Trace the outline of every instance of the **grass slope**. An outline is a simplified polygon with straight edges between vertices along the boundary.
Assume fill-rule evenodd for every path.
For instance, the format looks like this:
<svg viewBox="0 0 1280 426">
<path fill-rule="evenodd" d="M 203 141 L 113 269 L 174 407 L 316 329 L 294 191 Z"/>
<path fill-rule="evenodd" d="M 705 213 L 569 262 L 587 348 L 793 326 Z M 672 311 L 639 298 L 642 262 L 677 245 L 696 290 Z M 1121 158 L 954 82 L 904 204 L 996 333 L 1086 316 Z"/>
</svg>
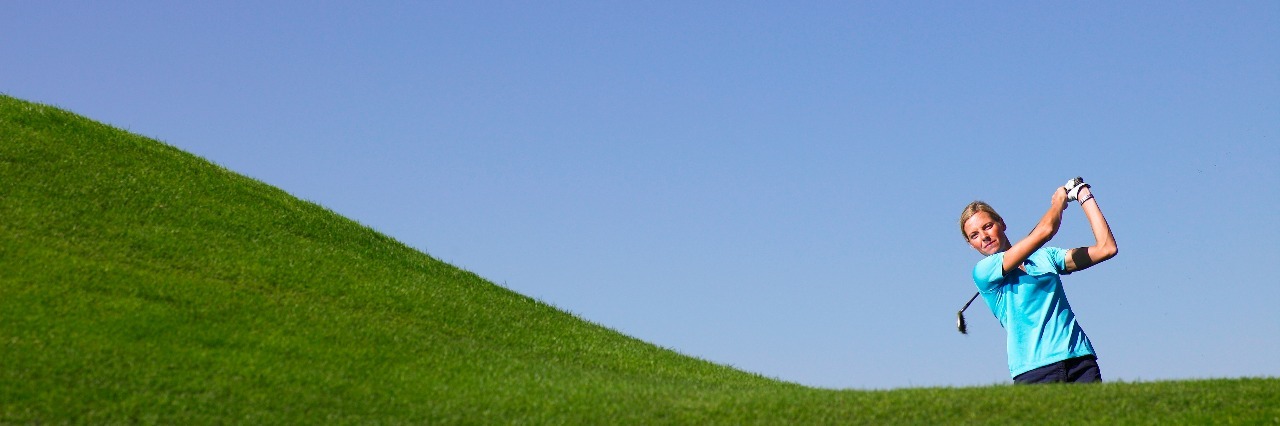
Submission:
<svg viewBox="0 0 1280 426">
<path fill-rule="evenodd" d="M 0 95 L 0 360 L 0 423 L 676 423 L 691 424 L 805 423 L 1023 423 L 1049 418 L 1107 422 L 1280 422 L 1280 379 L 1250 379 L 1072 386 L 917 389 L 872 392 L 819 390 L 778 381 L 674 353 L 579 319 L 439 261 L 325 209 L 161 143 L 53 108 Z"/>
</svg>

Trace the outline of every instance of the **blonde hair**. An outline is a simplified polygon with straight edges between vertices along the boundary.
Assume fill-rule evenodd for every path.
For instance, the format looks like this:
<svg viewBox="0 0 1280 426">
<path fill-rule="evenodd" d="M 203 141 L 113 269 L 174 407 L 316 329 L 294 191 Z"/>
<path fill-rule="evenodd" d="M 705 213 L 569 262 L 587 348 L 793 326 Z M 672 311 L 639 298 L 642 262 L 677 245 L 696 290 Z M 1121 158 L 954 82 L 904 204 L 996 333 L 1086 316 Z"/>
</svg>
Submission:
<svg viewBox="0 0 1280 426">
<path fill-rule="evenodd" d="M 996 221 L 1003 224 L 1004 222 L 1001 216 L 988 204 L 982 201 L 973 201 L 966 206 L 962 212 L 959 222 L 960 228 L 962 235 L 967 242 L 969 236 L 965 233 L 964 228 L 965 223 L 974 215 L 980 212 L 986 212 Z"/>
</svg>

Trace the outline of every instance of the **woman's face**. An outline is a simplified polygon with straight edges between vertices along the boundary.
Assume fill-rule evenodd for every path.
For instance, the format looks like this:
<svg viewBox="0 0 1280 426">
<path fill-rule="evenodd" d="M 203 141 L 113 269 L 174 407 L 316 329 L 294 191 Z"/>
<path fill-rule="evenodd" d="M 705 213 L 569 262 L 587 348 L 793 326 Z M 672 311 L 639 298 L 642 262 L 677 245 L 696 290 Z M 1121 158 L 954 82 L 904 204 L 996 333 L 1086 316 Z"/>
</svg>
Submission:
<svg viewBox="0 0 1280 426">
<path fill-rule="evenodd" d="M 965 221 L 964 230 L 969 244 L 985 256 L 992 255 L 1005 249 L 1007 245 L 1007 240 L 1003 223 L 994 220 L 988 212 L 978 212 Z"/>
</svg>

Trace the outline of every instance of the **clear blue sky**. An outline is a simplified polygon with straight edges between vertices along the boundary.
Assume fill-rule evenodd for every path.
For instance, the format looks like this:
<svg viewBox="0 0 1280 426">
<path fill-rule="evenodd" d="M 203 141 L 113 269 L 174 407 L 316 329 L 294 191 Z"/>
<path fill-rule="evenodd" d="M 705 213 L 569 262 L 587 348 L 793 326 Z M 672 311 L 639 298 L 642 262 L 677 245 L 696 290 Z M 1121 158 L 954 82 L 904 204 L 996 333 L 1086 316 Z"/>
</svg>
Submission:
<svg viewBox="0 0 1280 426">
<path fill-rule="evenodd" d="M 1076 174 L 1091 182 L 1122 250 L 1114 260 L 1065 279 L 1072 304 L 1099 352 L 1105 378 L 1125 381 L 1280 375 L 1280 287 L 1274 271 L 1280 254 L 1280 1 L 1188 2 L 441 2 L 92 2 L 10 2 L 0 16 L 0 92 L 57 106 L 172 144 L 359 221 L 442 260 L 607 327 L 689 355 L 805 385 L 863 389 L 1008 383 L 1003 330 L 981 302 L 969 309 L 970 336 L 957 334 L 953 315 L 975 290 L 968 274 L 980 255 L 963 242 L 957 222 L 960 209 L 974 198 L 991 202 L 1021 237 L 1048 207 L 1051 191 Z M 1051 245 L 1073 247 L 1092 244 L 1086 220 L 1074 204 Z"/>
</svg>

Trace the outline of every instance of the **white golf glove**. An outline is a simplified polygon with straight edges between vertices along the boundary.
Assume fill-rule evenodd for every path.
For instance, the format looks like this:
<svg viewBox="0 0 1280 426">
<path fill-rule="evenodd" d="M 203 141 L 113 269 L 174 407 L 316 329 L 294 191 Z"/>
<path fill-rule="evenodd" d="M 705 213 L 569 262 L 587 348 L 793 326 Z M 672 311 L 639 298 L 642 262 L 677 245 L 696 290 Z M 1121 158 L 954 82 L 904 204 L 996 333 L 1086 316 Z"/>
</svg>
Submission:
<svg viewBox="0 0 1280 426">
<path fill-rule="evenodd" d="M 1080 189 L 1091 186 L 1086 184 L 1081 177 L 1075 177 L 1068 181 L 1063 188 L 1067 190 L 1067 195 L 1068 201 L 1074 201 L 1078 200 L 1078 196 Z"/>
</svg>

